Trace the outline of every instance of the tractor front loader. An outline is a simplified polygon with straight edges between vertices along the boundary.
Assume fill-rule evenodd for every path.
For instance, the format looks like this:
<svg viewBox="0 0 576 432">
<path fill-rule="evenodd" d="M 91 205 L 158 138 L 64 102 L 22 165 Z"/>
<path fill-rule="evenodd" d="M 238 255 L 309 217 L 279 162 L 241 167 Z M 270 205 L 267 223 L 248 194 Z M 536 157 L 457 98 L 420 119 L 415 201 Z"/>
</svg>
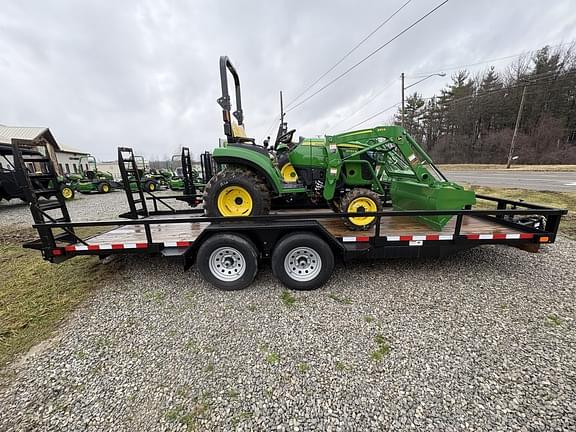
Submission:
<svg viewBox="0 0 576 432">
<path fill-rule="evenodd" d="M 294 129 L 288 130 L 282 111 L 279 130 L 273 147 L 257 145 L 254 139 L 247 137 L 244 129 L 239 77 L 228 57 L 220 57 L 220 68 L 222 95 L 217 101 L 222 108 L 226 142 L 212 153 L 220 169 L 207 184 L 204 193 L 204 206 L 208 216 L 243 216 L 268 214 L 273 199 L 297 199 L 303 197 L 319 205 L 329 205 L 334 211 L 346 214 L 354 213 L 359 215 L 344 217 L 344 223 L 352 230 L 367 230 L 377 221 L 374 216 L 361 214 L 379 212 L 387 205 L 402 210 L 428 209 L 432 210 L 461 209 L 476 203 L 474 192 L 448 181 L 434 165 L 431 159 L 404 129 L 398 126 L 384 126 L 316 138 L 300 138 L 294 142 Z M 441 230 L 451 216 L 421 217 L 422 222 L 437 230 Z M 232 105 L 228 87 L 228 72 L 234 78 L 236 110 L 231 114 Z"/>
</svg>

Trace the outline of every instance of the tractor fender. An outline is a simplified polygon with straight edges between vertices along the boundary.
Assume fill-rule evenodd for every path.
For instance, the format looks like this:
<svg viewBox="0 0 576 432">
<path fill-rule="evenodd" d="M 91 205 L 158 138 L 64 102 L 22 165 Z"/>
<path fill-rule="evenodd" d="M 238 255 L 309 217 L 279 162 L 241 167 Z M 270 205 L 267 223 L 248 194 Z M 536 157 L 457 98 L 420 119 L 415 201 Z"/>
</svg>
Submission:
<svg viewBox="0 0 576 432">
<path fill-rule="evenodd" d="M 255 158 L 252 160 L 242 157 L 230 156 L 213 156 L 214 160 L 219 164 L 224 164 L 238 166 L 245 166 L 247 167 L 264 178 L 267 184 L 274 193 L 279 194 L 281 190 L 282 180 L 270 160 L 267 164 L 262 163 L 259 158 Z"/>
</svg>

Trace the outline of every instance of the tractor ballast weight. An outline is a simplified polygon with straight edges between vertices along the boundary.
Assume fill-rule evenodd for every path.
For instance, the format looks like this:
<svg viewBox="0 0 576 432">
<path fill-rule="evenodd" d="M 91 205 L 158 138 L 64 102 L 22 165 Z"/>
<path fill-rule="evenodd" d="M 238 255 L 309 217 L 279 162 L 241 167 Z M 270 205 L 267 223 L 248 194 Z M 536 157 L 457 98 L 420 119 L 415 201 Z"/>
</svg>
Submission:
<svg viewBox="0 0 576 432">
<path fill-rule="evenodd" d="M 398 126 L 383 126 L 316 138 L 302 138 L 292 143 L 295 130 L 288 130 L 281 105 L 281 122 L 273 149 L 269 148 L 267 139 L 264 146 L 256 145 L 255 140 L 245 135 L 238 74 L 227 57 L 220 57 L 222 96 L 217 100 L 223 110 L 224 131 L 227 140 L 214 150 L 213 157 L 221 169 L 207 184 L 204 193 L 204 207 L 209 216 L 243 216 L 269 213 L 271 199 L 305 196 L 314 203 L 327 204 L 336 211 L 343 213 L 374 213 L 391 204 L 395 210 L 428 210 L 461 209 L 475 204 L 475 194 L 446 179 L 425 152 L 405 130 Z M 348 216 L 343 220 L 349 228 L 359 230 L 370 228 L 376 221 L 375 216 Z M 420 217 L 431 228 L 441 230 L 449 220 L 450 216 Z M 232 105 L 228 91 L 228 72 L 232 75 L 235 84 L 236 110 L 231 114 Z"/>
</svg>

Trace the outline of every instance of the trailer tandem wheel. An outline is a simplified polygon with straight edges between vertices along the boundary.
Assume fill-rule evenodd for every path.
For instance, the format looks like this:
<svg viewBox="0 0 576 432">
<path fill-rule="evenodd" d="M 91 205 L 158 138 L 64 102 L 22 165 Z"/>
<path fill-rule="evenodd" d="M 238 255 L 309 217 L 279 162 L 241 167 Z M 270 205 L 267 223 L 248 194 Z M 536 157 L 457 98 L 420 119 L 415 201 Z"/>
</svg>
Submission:
<svg viewBox="0 0 576 432">
<path fill-rule="evenodd" d="M 216 234 L 205 241 L 200 247 L 197 254 L 197 266 L 201 274 L 205 280 L 220 289 L 228 291 L 244 289 L 251 284 L 255 277 L 258 269 L 258 251 L 251 241 L 241 236 L 233 234 Z"/>
<path fill-rule="evenodd" d="M 285 236 L 277 245 L 272 254 L 272 268 L 273 272 L 283 284 L 289 288 L 297 290 L 311 290 L 319 288 L 329 280 L 334 268 L 334 254 L 326 242 L 316 235 L 310 233 L 300 232 Z"/>
</svg>

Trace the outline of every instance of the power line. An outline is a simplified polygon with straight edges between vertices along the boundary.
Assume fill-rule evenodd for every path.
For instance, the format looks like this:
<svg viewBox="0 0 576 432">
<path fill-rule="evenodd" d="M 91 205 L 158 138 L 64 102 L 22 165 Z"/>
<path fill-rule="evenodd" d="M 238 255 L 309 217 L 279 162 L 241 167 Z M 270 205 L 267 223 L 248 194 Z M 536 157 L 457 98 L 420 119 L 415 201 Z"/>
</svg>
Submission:
<svg viewBox="0 0 576 432">
<path fill-rule="evenodd" d="M 400 103 L 397 103 L 387 108 L 372 115 L 364 120 L 360 122 L 355 124 L 347 129 L 344 131 L 348 131 L 353 129 L 360 125 L 361 125 L 374 118 L 400 105 Z"/>
<path fill-rule="evenodd" d="M 355 51 L 365 42 L 381 28 L 386 24 L 396 15 L 409 4 L 413 0 L 408 0 L 390 16 L 376 27 L 375 29 L 366 36 L 350 50 L 342 57 L 331 67 L 311 84 L 287 104 L 287 109 L 305 94 L 321 80 L 332 71 L 339 65 Z"/>
<path fill-rule="evenodd" d="M 451 70 L 455 70 L 472 66 L 475 66 L 489 63 L 518 57 L 528 54 L 532 53 L 537 50 L 536 49 L 528 50 L 517 54 L 491 59 L 489 59 L 473 63 L 466 64 L 460 65 L 455 66 L 455 65 L 444 67 L 434 72 L 422 72 L 416 74 L 416 78 L 420 76 L 443 71 Z M 544 45 L 550 48 L 554 48 L 563 46 L 568 45 L 573 45 L 575 42 L 567 42 L 554 45 Z"/>
<path fill-rule="evenodd" d="M 403 30 L 391 39 L 382 45 L 358 62 L 333 79 L 313 93 L 286 111 L 288 112 L 293 110 L 300 106 L 324 90 L 349 73 L 361 64 L 376 54 L 391 43 L 432 14 L 449 1 L 450 0 L 445 0 Z"/>
</svg>

